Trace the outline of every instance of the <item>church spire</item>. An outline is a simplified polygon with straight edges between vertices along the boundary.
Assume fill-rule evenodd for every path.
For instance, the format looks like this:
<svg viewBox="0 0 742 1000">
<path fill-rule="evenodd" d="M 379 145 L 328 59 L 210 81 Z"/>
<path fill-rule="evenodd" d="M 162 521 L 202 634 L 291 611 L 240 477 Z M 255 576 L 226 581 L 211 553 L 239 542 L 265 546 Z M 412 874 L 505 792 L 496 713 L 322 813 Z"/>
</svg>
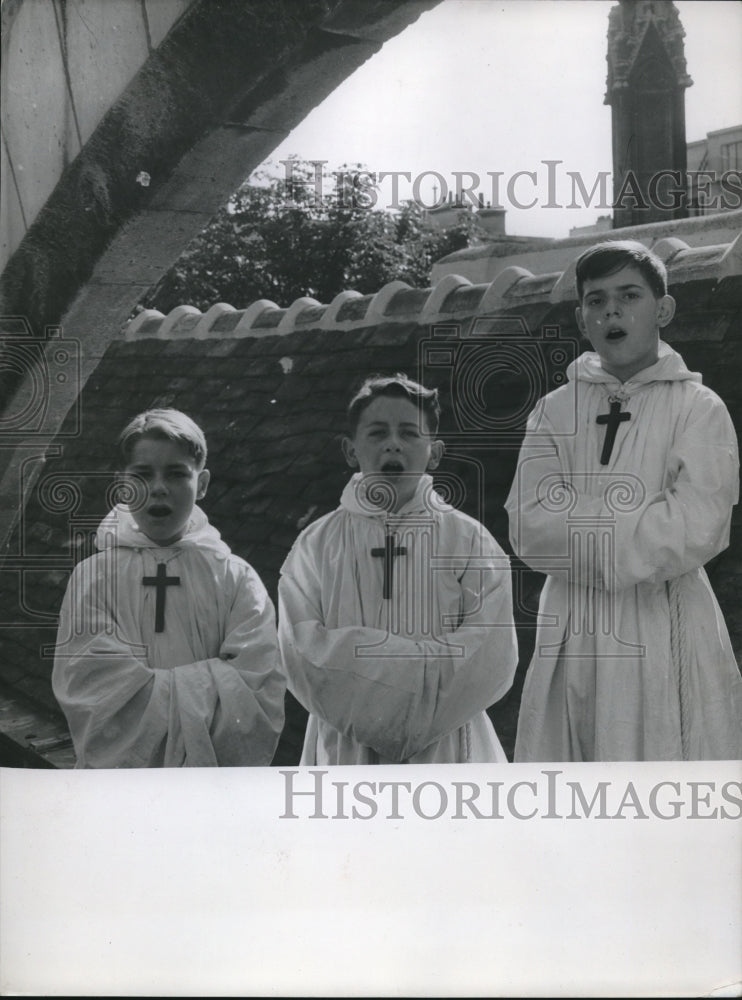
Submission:
<svg viewBox="0 0 742 1000">
<path fill-rule="evenodd" d="M 685 34 L 675 4 L 669 0 L 622 0 L 609 13 L 606 103 L 612 107 L 613 176 L 614 192 L 614 228 L 687 216 L 685 193 L 686 182 L 685 89 L 693 83 L 687 72 L 683 39 Z"/>
</svg>

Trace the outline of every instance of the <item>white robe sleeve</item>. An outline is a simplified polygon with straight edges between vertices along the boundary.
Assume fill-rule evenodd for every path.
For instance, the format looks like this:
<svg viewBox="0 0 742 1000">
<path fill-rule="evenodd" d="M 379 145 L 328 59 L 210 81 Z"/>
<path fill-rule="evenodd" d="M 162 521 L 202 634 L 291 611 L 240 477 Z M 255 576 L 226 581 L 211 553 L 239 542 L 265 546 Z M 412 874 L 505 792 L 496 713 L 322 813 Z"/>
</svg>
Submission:
<svg viewBox="0 0 742 1000">
<path fill-rule="evenodd" d="M 466 568 L 460 581 L 464 613 L 457 629 L 444 634 L 444 641 L 415 640 L 363 626 L 326 628 L 322 616 L 318 569 L 312 552 L 299 539 L 285 565 L 279 585 L 279 642 L 290 689 L 306 709 L 348 737 L 391 760 L 404 761 L 463 724 L 503 696 L 511 686 L 517 662 L 517 646 L 513 622 L 510 573 L 505 555 L 489 539 L 482 553 L 493 558 L 489 565 Z M 357 656 L 357 648 L 377 644 L 381 656 Z"/>
<path fill-rule="evenodd" d="M 543 573 L 567 572 L 571 581 L 616 591 L 643 582 L 663 582 L 703 565 L 728 546 L 732 507 L 738 500 L 739 468 L 736 437 L 729 414 L 721 401 L 709 394 L 698 402 L 668 456 L 667 486 L 636 501 L 622 485 L 621 473 L 616 474 L 616 489 L 607 489 L 599 496 L 579 495 L 579 484 L 570 484 L 570 471 L 564 469 L 559 456 L 559 438 L 548 435 L 549 428 L 543 416 L 538 417 L 538 436 L 532 433 L 536 425 L 530 423 L 521 451 L 516 476 L 506 505 L 510 519 L 510 537 L 515 553 L 533 568 Z M 601 528 L 611 536 L 610 547 L 586 545 L 587 534 Z M 574 542 L 581 535 L 582 545 Z"/>
<path fill-rule="evenodd" d="M 66 715 L 75 746 L 78 767 L 113 767 L 269 765 L 282 729 L 285 682 L 279 670 L 273 605 L 256 574 L 245 571 L 238 582 L 218 656 L 165 669 L 150 668 L 145 647 L 126 640 L 137 633 L 135 626 L 115 614 L 93 560 L 85 560 L 74 571 L 62 605 L 53 677 L 53 691 Z"/>
<path fill-rule="evenodd" d="M 715 397 L 705 397 L 667 457 L 672 479 L 664 490 L 648 498 L 636 510 L 616 515 L 616 552 L 615 573 L 603 572 L 610 588 L 620 589 L 645 581 L 656 583 L 674 578 L 702 566 L 729 545 L 732 508 L 738 502 L 739 466 L 736 434 L 726 407 Z"/>
</svg>

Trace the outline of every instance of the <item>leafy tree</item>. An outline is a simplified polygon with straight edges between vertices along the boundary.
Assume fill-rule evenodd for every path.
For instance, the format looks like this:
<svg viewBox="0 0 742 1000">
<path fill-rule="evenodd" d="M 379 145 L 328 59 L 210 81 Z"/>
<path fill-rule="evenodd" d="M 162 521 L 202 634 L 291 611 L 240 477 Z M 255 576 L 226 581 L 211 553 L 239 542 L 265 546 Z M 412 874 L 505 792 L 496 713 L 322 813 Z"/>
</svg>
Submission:
<svg viewBox="0 0 742 1000">
<path fill-rule="evenodd" d="M 372 208 L 373 196 L 368 173 L 361 166 L 345 167 L 318 182 L 310 165 L 294 158 L 289 177 L 256 171 L 190 246 L 144 301 L 142 305 L 166 312 L 183 302 L 204 310 L 220 300 L 242 308 L 258 298 L 267 298 L 285 307 L 298 297 L 307 295 L 327 304 L 342 290 L 351 289 L 367 294 L 398 278 L 415 287 L 428 285 L 432 264 L 446 254 L 466 246 L 477 236 L 473 213 L 461 210 L 457 224 L 443 230 L 426 224 L 424 210 L 415 202 L 404 203 L 398 210 Z"/>
</svg>

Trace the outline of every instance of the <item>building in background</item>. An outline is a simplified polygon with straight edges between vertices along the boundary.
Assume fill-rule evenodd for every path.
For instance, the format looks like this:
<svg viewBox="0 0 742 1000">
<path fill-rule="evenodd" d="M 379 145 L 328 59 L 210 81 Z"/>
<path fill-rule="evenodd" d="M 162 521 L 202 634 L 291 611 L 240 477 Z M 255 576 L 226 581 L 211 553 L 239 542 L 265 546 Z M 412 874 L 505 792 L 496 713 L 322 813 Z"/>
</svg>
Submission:
<svg viewBox="0 0 742 1000">
<path fill-rule="evenodd" d="M 673 197 L 673 190 L 683 190 L 686 168 L 685 89 L 693 84 L 687 72 L 683 39 L 685 34 L 675 4 L 666 0 L 622 0 L 609 13 L 607 89 L 604 102 L 612 108 L 613 205 L 613 229 L 688 217 L 688 209 L 684 198 Z"/>
<path fill-rule="evenodd" d="M 742 124 L 707 133 L 706 138 L 687 144 L 687 164 L 689 176 L 689 215 L 707 215 L 742 207 Z"/>
<path fill-rule="evenodd" d="M 613 229 L 613 220 L 610 214 L 598 216 L 595 223 L 582 226 L 571 227 L 569 231 L 569 236 L 600 235 L 598 234 L 609 232 Z"/>
</svg>

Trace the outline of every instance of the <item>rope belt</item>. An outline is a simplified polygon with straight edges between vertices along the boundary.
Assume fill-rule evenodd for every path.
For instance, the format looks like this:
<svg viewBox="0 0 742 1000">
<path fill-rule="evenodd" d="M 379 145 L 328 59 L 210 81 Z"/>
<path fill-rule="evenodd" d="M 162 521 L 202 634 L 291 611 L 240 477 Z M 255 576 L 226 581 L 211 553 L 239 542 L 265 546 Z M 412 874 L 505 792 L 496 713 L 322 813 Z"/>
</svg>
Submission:
<svg viewBox="0 0 742 1000">
<path fill-rule="evenodd" d="M 670 635 L 672 660 L 677 672 L 679 697 L 682 760 L 690 760 L 690 703 L 687 634 L 685 615 L 685 606 L 678 577 L 667 582 L 670 616 Z"/>
<path fill-rule="evenodd" d="M 471 735 L 470 722 L 466 722 L 461 729 L 461 734 L 460 739 L 462 754 L 462 762 L 467 763 L 471 762 Z"/>
</svg>

